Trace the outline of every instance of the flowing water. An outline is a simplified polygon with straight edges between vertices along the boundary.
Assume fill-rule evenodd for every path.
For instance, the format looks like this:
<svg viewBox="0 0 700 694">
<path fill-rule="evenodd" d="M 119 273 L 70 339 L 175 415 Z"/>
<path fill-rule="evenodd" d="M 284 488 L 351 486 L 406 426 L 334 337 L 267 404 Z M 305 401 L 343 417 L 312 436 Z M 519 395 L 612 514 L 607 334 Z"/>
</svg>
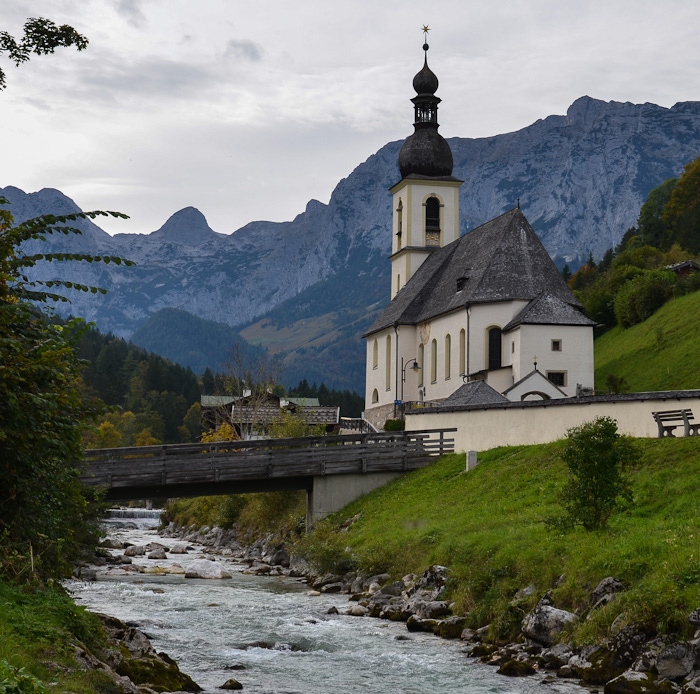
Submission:
<svg viewBox="0 0 700 694">
<path fill-rule="evenodd" d="M 468 692 L 472 694 L 579 694 L 586 691 L 567 681 L 544 682 L 542 676 L 514 680 L 497 674 L 496 669 L 466 657 L 464 644 L 424 634 L 408 633 L 404 624 L 369 618 L 325 614 L 331 606 L 346 607 L 348 596 L 308 596 L 308 586 L 295 579 L 242 575 L 243 566 L 218 556 L 234 578 L 219 580 L 185 579 L 183 575 L 121 574 L 121 570 L 107 567 L 98 572 L 97 582 L 70 581 L 67 585 L 78 603 L 94 611 L 107 613 L 141 628 L 151 639 L 156 650 L 168 653 L 206 692 L 212 694 L 232 676 L 243 684 L 245 692 L 272 694 L 444 694 Z M 152 518 L 120 517 L 109 520 L 110 535 L 133 544 L 173 543 L 156 535 Z M 200 547 L 186 555 L 171 555 L 166 561 L 135 557 L 133 562 L 147 566 L 183 566 L 201 555 Z"/>
</svg>

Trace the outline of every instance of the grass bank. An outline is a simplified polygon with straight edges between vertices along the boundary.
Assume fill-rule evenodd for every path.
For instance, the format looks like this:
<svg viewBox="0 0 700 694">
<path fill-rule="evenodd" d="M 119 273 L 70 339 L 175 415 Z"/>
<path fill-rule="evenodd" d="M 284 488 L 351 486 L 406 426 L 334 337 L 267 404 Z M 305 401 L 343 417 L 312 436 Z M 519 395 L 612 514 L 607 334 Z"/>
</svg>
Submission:
<svg viewBox="0 0 700 694">
<path fill-rule="evenodd" d="M 552 589 L 556 606 L 581 613 L 587 609 L 591 590 L 607 575 L 620 577 L 628 587 L 618 600 L 593 613 L 568 636 L 581 643 L 599 640 L 618 616 L 626 623 L 642 623 L 651 631 L 691 635 L 686 615 L 700 605 L 700 522 L 697 501 L 700 496 L 700 441 L 693 439 L 663 440 L 638 440 L 643 460 L 630 473 L 635 499 L 632 509 L 613 517 L 606 531 L 552 531 L 542 521 L 561 512 L 556 496 L 566 477 L 565 467 L 559 456 L 562 444 L 499 448 L 480 454 L 480 466 L 465 474 L 465 455 L 452 455 L 423 470 L 412 473 L 356 501 L 320 525 L 317 532 L 302 540 L 299 547 L 324 570 L 353 567 L 373 572 L 387 570 L 395 577 L 420 572 L 435 562 L 451 568 L 451 596 L 460 612 L 468 613 L 471 627 L 491 624 L 493 637 L 506 638 L 517 634 L 522 617 L 545 591 Z M 532 597 L 513 602 L 516 591 L 531 584 L 537 589 Z M 359 513 L 359 518 L 344 530 L 342 524 Z"/>
<path fill-rule="evenodd" d="M 100 671 L 82 671 L 75 660 L 73 647 L 79 643 L 91 650 L 99 650 L 105 645 L 103 631 L 97 618 L 82 607 L 77 606 L 62 589 L 49 587 L 39 588 L 21 587 L 0 581 L 0 691 L 15 694 L 40 694 L 44 692 L 74 692 L 78 694 L 109 693 L 119 691 L 113 680 Z"/>
<path fill-rule="evenodd" d="M 700 333 L 700 291 L 671 300 L 644 322 L 626 329 L 617 327 L 605 333 L 595 341 L 595 386 L 598 391 L 607 391 L 606 380 L 609 374 L 624 378 L 629 392 L 700 388 L 700 378 L 698 374 L 698 352 L 697 337 Z"/>
</svg>

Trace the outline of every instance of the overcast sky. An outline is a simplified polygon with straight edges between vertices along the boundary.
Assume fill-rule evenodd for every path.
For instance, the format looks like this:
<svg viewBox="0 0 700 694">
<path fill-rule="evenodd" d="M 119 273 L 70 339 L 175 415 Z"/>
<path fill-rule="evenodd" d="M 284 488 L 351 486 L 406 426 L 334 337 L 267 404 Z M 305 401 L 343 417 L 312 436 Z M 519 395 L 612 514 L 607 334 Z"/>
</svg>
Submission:
<svg viewBox="0 0 700 694">
<path fill-rule="evenodd" d="M 14 185 L 30 193 L 45 187 L 59 188 L 84 209 L 115 209 L 131 215 L 130 221 L 99 222 L 108 232 L 152 232 L 177 210 L 192 205 L 204 213 L 214 231 L 229 233 L 253 220 L 292 220 L 312 197 L 327 203 L 336 183 L 387 142 L 404 138 L 412 132 L 411 80 L 422 64 L 422 24 L 431 26 L 429 62 L 439 79 L 441 133 L 445 136 L 480 137 L 516 130 L 550 114 L 561 114 L 583 94 L 608 101 L 653 102 L 670 108 L 675 102 L 700 100 L 700 2 L 693 0 L 448 0 L 385 2 L 378 0 L 264 0 L 1 0 L 0 29 L 19 37 L 25 18 L 41 16 L 72 25 L 91 40 L 86 52 L 60 48 L 54 56 L 36 57 L 18 68 L 0 55 L 8 86 L 0 95 L 1 134 L 0 186 Z"/>
</svg>

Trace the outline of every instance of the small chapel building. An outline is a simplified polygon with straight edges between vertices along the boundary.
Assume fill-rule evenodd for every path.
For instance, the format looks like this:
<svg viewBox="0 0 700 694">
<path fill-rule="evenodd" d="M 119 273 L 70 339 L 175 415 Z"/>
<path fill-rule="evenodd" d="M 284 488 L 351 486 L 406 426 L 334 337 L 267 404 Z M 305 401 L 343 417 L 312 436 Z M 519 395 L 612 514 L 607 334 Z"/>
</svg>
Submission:
<svg viewBox="0 0 700 694">
<path fill-rule="evenodd" d="M 463 182 L 452 176 L 453 160 L 449 144 L 438 132 L 438 79 L 428 66 L 426 45 L 424 66 L 414 78 L 414 133 L 405 140 L 399 155 L 400 181 L 389 190 L 393 196 L 393 226 L 391 264 L 391 301 L 366 334 L 366 392 L 365 417 L 376 426 L 402 413 L 403 402 L 434 404 L 455 398 L 472 403 L 570 397 L 593 389 L 593 323 L 586 315 L 518 206 L 459 237 L 459 189 Z"/>
</svg>

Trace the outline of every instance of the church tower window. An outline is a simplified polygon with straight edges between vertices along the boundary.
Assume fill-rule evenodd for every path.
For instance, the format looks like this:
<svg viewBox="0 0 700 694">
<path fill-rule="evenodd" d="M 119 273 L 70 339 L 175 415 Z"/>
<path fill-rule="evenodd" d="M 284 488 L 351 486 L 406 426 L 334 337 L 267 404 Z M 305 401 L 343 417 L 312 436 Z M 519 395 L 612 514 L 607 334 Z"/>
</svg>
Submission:
<svg viewBox="0 0 700 694">
<path fill-rule="evenodd" d="M 464 375 L 466 372 L 466 333 L 465 329 L 461 329 L 459 336 L 459 371 L 460 375 Z"/>
<path fill-rule="evenodd" d="M 427 199 L 425 206 L 425 246 L 440 246 L 440 203 L 437 197 L 432 196 Z"/>
<path fill-rule="evenodd" d="M 396 212 L 397 212 L 397 230 L 396 234 L 397 238 L 397 250 L 401 250 L 402 246 L 403 217 L 403 203 L 400 198 L 398 205 Z"/>
<path fill-rule="evenodd" d="M 375 339 L 373 345 L 373 369 L 377 369 L 378 367 L 378 362 L 379 358 L 378 351 L 378 343 L 377 339 Z"/>
<path fill-rule="evenodd" d="M 434 383 L 437 381 L 437 340 L 433 339 L 431 343 L 431 382 Z"/>
</svg>

